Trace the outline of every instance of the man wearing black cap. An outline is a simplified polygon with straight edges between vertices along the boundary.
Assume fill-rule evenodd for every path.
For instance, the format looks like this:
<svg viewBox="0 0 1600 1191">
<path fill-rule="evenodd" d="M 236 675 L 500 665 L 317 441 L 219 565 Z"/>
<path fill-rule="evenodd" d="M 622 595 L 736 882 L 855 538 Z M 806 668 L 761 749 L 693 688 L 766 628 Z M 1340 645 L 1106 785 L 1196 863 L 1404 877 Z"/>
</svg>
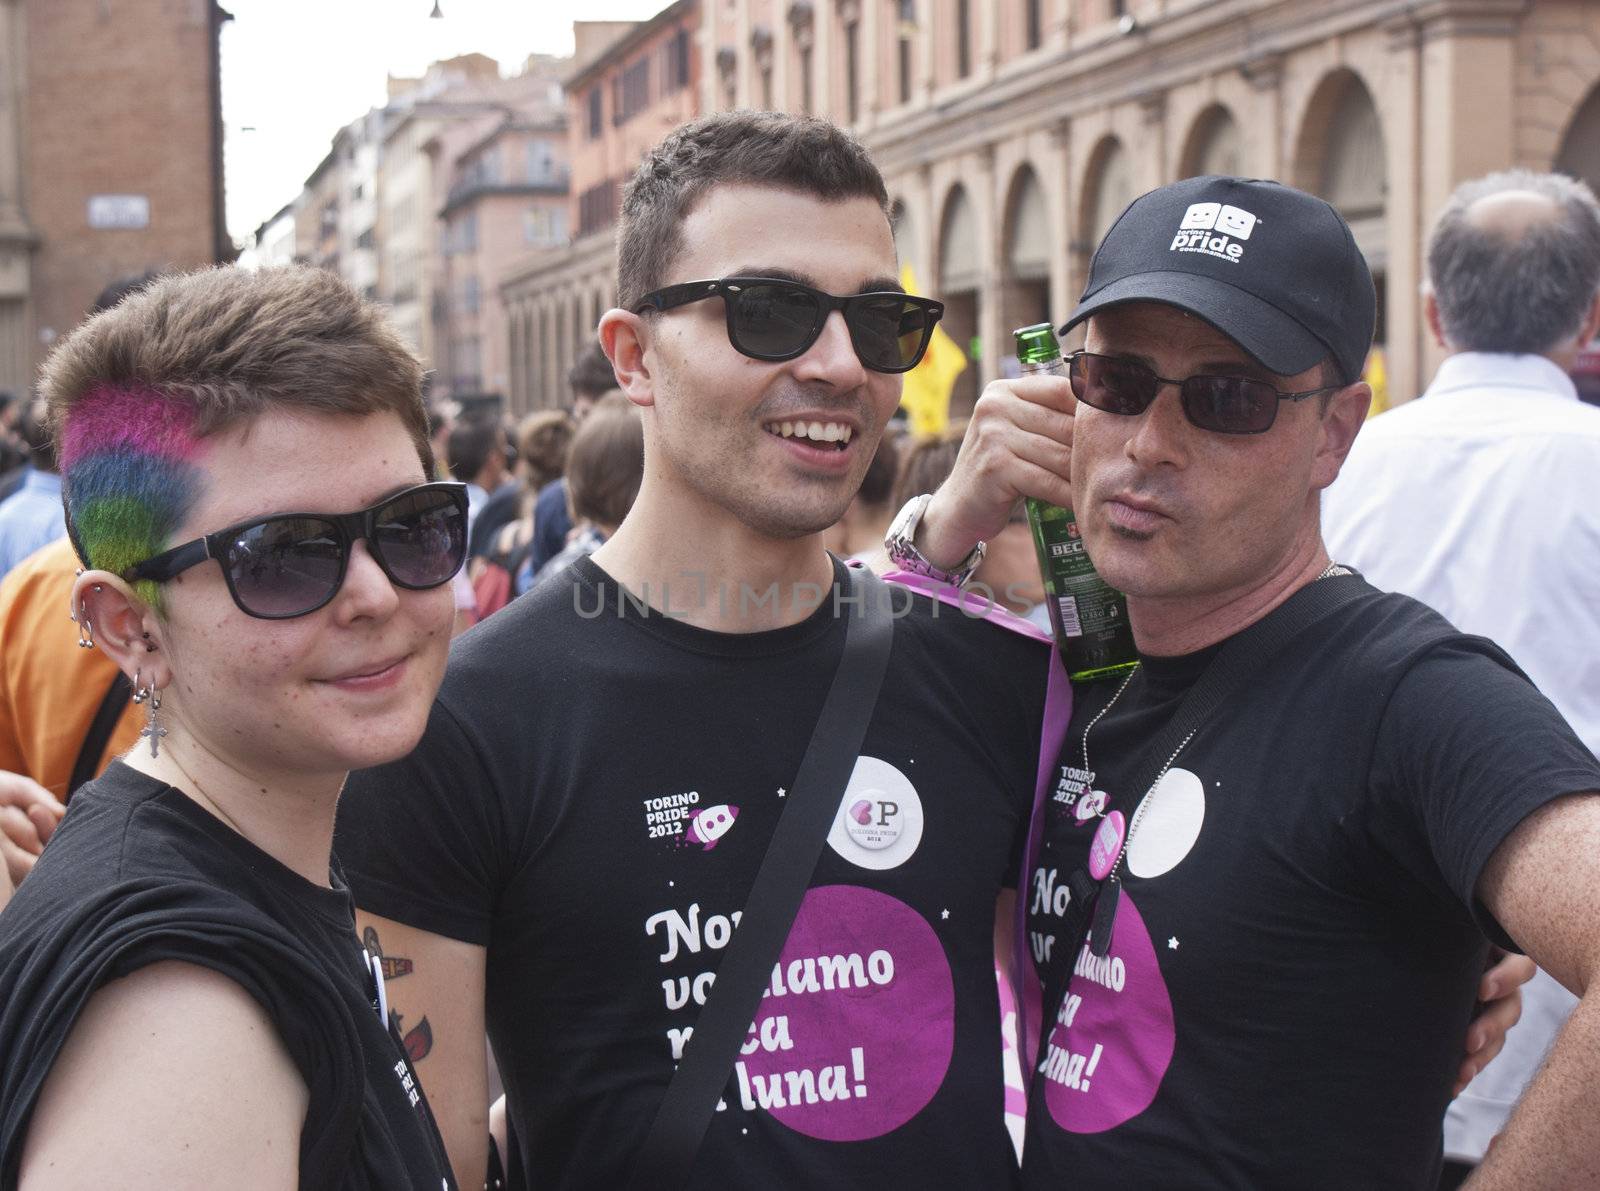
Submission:
<svg viewBox="0 0 1600 1191">
<path fill-rule="evenodd" d="M 1580 994 L 1600 970 L 1600 765 L 1505 654 L 1405 597 L 1382 593 L 1330 559 L 1319 536 L 1319 494 L 1337 475 L 1371 401 L 1360 375 L 1376 314 L 1371 276 L 1343 221 L 1326 202 L 1272 182 L 1206 177 L 1170 185 L 1134 201 L 1099 246 L 1085 293 L 1062 333 L 1086 322 L 1085 350 L 1068 357 L 1077 411 L 1069 462 L 1016 386 L 994 385 L 980 400 L 957 472 L 926 509 L 916 544 L 934 568 L 963 556 L 1043 471 L 1070 471 L 1078 523 L 1100 574 L 1125 593 L 1142 664 L 1123 681 L 1080 688 L 1055 790 L 1037 811 L 1027 872 L 1029 945 L 1047 996 L 1030 1100 L 1023 1180 L 1028 1187 L 1433 1187 L 1439 1174 L 1441 1126 L 1489 940 L 1521 947 Z M 1600 1009 L 1587 997 L 1474 1186 L 1590 1186 L 1600 1175 L 1588 1104 L 1600 1073 Z"/>
</svg>

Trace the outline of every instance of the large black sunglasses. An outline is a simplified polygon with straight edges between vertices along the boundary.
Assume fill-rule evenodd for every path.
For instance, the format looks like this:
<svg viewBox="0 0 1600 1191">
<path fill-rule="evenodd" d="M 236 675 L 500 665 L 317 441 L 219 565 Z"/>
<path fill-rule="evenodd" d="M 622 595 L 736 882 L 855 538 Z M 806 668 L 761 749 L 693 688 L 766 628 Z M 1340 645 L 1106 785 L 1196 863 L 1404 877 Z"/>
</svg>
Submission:
<svg viewBox="0 0 1600 1191">
<path fill-rule="evenodd" d="M 914 368 L 924 355 L 944 308 L 941 302 L 893 290 L 837 296 L 794 281 L 755 277 L 732 277 L 673 285 L 645 295 L 634 308 L 636 314 L 651 310 L 663 312 L 719 295 L 724 299 L 728 339 L 734 348 L 747 357 L 771 363 L 800 357 L 817 341 L 831 312 L 841 310 L 858 358 L 870 370 L 899 374 Z"/>
<path fill-rule="evenodd" d="M 432 589 L 450 580 L 463 564 L 467 545 L 467 497 L 465 484 L 438 481 L 409 488 L 365 509 L 348 514 L 284 513 L 242 522 L 163 552 L 122 572 L 123 580 L 164 582 L 207 559 L 217 559 L 234 603 L 249 616 L 264 619 L 285 619 L 310 614 L 329 603 L 343 584 L 354 540 L 365 540 L 375 561 L 395 586 L 411 590 Z"/>
<path fill-rule="evenodd" d="M 1204 430 L 1233 435 L 1262 434 L 1271 428 L 1281 401 L 1295 402 L 1341 389 L 1341 384 L 1286 394 L 1266 382 L 1241 376 L 1198 375 L 1178 380 L 1159 376 L 1146 365 L 1129 359 L 1078 351 L 1067 356 L 1069 377 L 1075 398 L 1108 413 L 1136 416 L 1149 407 L 1165 384 L 1178 387 L 1182 411 L 1192 424 Z"/>
</svg>

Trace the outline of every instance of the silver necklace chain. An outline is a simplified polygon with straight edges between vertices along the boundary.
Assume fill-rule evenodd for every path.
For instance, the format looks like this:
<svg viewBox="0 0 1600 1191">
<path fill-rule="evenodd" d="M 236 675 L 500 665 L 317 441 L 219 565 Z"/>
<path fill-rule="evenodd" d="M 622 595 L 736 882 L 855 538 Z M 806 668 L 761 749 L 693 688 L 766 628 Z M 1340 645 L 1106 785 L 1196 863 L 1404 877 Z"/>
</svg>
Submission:
<svg viewBox="0 0 1600 1191">
<path fill-rule="evenodd" d="M 1117 857 L 1108 873 L 1107 880 L 1115 879 L 1131 841 L 1150 802 L 1150 795 L 1165 777 L 1178 757 L 1197 732 L 1197 728 L 1191 730 L 1177 746 L 1165 762 L 1137 806 L 1132 819 L 1120 844 Z M 1089 760 L 1088 739 L 1090 731 L 1110 710 L 1122 696 L 1142 666 L 1136 663 L 1115 693 L 1085 727 L 1082 739 L 1083 769 L 1091 795 L 1094 785 Z M 1349 568 L 1331 560 L 1327 567 L 1317 576 L 1315 581 L 1352 573 Z M 1105 817 L 1107 810 L 1101 810 L 1096 817 Z"/>
<path fill-rule="evenodd" d="M 1130 843 L 1150 802 L 1149 794 L 1160 784 L 1183 749 L 1193 738 L 1198 729 L 1191 729 L 1166 760 L 1145 794 L 1140 800 L 1127 830 L 1119 844 L 1117 857 L 1107 875 L 1108 881 L 1116 877 Z M 1114 695 L 1086 726 L 1083 735 L 1083 770 L 1086 775 L 1092 774 L 1089 763 L 1088 740 L 1089 732 L 1120 698 L 1141 668 L 1137 664 L 1129 673 Z M 1093 793 L 1093 778 L 1089 775 L 1087 783 Z M 1104 818 L 1108 812 L 1102 809 L 1096 817 Z"/>
</svg>

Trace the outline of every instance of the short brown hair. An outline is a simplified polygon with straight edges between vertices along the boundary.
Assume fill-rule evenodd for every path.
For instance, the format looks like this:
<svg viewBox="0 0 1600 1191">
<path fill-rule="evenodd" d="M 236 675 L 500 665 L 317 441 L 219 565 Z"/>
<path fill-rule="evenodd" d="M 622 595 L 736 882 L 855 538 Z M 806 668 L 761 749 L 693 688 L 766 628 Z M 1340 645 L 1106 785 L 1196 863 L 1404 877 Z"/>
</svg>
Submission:
<svg viewBox="0 0 1600 1191">
<path fill-rule="evenodd" d="M 574 396 L 596 398 L 615 388 L 617 384 L 613 365 L 598 343 L 591 342 L 580 350 L 567 375 L 568 386 Z"/>
<path fill-rule="evenodd" d="M 94 388 L 111 387 L 151 390 L 193 405 L 196 437 L 205 437 L 278 407 L 325 414 L 395 413 L 410 432 L 430 476 L 433 462 L 422 395 L 423 366 L 390 325 L 379 307 L 363 300 L 346 282 L 327 270 L 295 265 L 252 270 L 223 266 L 155 278 L 111 308 L 88 319 L 60 342 L 41 368 L 40 385 L 58 435 L 76 402 Z"/>
<path fill-rule="evenodd" d="M 954 420 L 944 432 L 914 437 L 902 450 L 899 475 L 893 500 L 894 507 L 898 508 L 917 495 L 934 492 L 951 474 L 963 440 L 967 424 L 965 419 Z"/>
<path fill-rule="evenodd" d="M 603 399 L 577 429 L 568 457 L 567 474 L 568 496 L 574 520 L 587 520 L 606 527 L 618 526 L 630 510 L 642 482 L 644 462 L 644 436 L 641 416 L 634 405 Z"/>
<path fill-rule="evenodd" d="M 545 410 L 529 414 L 519 425 L 516 432 L 518 456 L 526 471 L 527 487 L 535 493 L 545 485 L 561 477 L 565 473 L 567 456 L 574 433 L 574 423 L 565 410 Z"/>
<path fill-rule="evenodd" d="M 888 217 L 888 197 L 881 175 L 863 147 L 850 134 L 823 119 L 772 112 L 735 111 L 708 115 L 680 126 L 645 156 L 624 192 L 618 235 L 618 305 L 633 310 L 644 295 L 660 287 L 682 249 L 682 223 L 705 192 L 713 186 L 738 184 L 767 186 L 810 194 L 831 203 L 864 196 L 877 202 Z"/>
<path fill-rule="evenodd" d="M 376 308 L 333 273 L 299 265 L 252 271 L 226 266 L 157 278 L 113 307 L 88 319 L 61 341 L 41 368 L 40 391 L 47 401 L 61 466 L 69 532 L 84 564 L 119 572 L 161 550 L 198 495 L 193 471 L 184 464 L 195 442 L 274 410 L 357 417 L 387 411 L 400 419 L 412 439 L 426 475 L 434 471 L 422 394 L 423 368 Z M 154 589 L 140 593 L 155 603 Z"/>
</svg>

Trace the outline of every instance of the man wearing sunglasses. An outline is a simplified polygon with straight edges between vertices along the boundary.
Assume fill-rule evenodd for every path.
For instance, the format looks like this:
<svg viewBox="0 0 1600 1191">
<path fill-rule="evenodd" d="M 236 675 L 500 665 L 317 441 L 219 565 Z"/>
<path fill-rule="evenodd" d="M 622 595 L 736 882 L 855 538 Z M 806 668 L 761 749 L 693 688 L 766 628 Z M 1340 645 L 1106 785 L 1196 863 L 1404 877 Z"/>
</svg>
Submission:
<svg viewBox="0 0 1600 1191">
<path fill-rule="evenodd" d="M 1061 759 L 1062 783 L 1035 813 L 1042 844 L 1028 871 L 1030 942 L 1048 1000 L 1030 1097 L 1025 1187 L 1433 1187 L 1439 1177 L 1441 1120 L 1458 1065 L 1488 939 L 1524 950 L 1580 995 L 1600 971 L 1600 765 L 1505 654 L 1405 597 L 1381 593 L 1328 556 L 1319 534 L 1319 494 L 1338 474 L 1371 400 L 1360 374 L 1376 320 L 1373 281 L 1346 225 L 1328 203 L 1275 183 L 1209 176 L 1166 186 L 1133 202 L 1098 247 L 1085 293 L 1062 332 L 1085 325 L 1085 350 L 1071 355 L 1073 508 L 1098 571 L 1125 595 L 1141 663 L 1125 680 L 1081 689 Z M 1600 1009 L 1588 995 L 1480 1176 L 1482 1186 L 1590 1186 L 1600 1174 L 1600 1144 L 1587 1124 L 1600 1069 Z M 1043 416 L 1013 389 L 992 388 L 980 401 L 956 473 L 926 509 L 917 544 L 933 566 L 960 559 L 1052 462 Z M 1193 690 L 1213 691 L 1210 715 L 1184 701 Z"/>
<path fill-rule="evenodd" d="M 485 1151 L 484 1027 L 508 1090 L 512 1161 L 540 1188 L 622 1188 L 709 995 L 843 654 L 845 569 L 826 554 L 822 535 L 848 509 L 900 396 L 901 375 L 922 357 L 942 307 L 902 291 L 882 179 L 858 143 L 822 120 L 745 111 L 708 117 L 678 129 L 646 157 L 623 199 L 617 305 L 601 319 L 601 341 L 644 426 L 644 478 L 630 513 L 602 549 L 462 638 L 424 743 L 404 762 L 354 777 L 341 812 L 340 853 L 391 972 L 390 991 L 464 1186 L 481 1183 Z M 693 1187 L 1009 1187 L 1018 1175 L 1006 1126 L 994 954 L 996 910 L 1015 875 L 1036 775 L 1049 653 L 1043 642 L 903 591 L 885 677 L 836 821 L 789 934 L 791 948 L 714 1114 L 688 1184 Z M 1065 408 L 1066 384 L 1041 382 Z"/>
</svg>

